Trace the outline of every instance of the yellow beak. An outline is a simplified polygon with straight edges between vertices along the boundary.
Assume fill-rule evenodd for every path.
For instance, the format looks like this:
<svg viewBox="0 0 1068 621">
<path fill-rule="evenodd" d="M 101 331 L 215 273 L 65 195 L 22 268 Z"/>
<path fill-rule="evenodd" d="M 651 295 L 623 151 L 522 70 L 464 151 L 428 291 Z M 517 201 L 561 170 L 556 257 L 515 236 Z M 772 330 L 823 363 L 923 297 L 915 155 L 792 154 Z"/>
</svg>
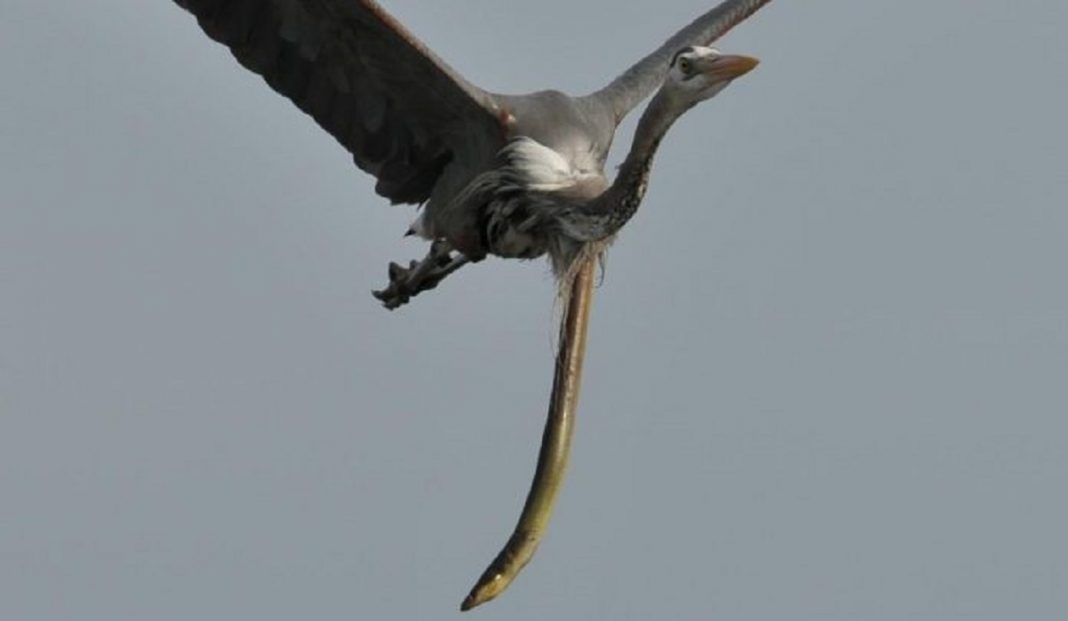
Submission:
<svg viewBox="0 0 1068 621">
<path fill-rule="evenodd" d="M 741 55 L 721 55 L 706 60 L 700 67 L 701 71 L 716 82 L 736 79 L 752 70 L 761 62 L 757 58 Z"/>
</svg>

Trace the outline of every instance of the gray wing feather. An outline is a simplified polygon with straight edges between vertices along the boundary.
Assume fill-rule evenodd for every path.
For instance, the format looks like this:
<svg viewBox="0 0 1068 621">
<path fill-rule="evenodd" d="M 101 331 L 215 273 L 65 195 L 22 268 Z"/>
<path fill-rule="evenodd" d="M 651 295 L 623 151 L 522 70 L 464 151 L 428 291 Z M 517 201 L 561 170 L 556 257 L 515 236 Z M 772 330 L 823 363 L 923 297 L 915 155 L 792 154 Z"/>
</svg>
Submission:
<svg viewBox="0 0 1068 621">
<path fill-rule="evenodd" d="M 656 50 L 631 67 L 604 88 L 584 98 L 607 109 L 615 116 L 617 122 L 662 84 L 666 77 L 670 60 L 676 51 L 692 45 L 707 46 L 769 2 L 771 0 L 725 0 L 681 30 Z"/>
<path fill-rule="evenodd" d="M 290 99 L 351 152 L 358 167 L 377 177 L 376 192 L 396 203 L 426 202 L 447 165 L 474 167 L 497 151 L 506 139 L 494 98 L 460 76 L 372 0 L 175 0 L 194 15 L 207 35 L 228 47 L 243 66 L 260 75 L 273 89 Z"/>
</svg>

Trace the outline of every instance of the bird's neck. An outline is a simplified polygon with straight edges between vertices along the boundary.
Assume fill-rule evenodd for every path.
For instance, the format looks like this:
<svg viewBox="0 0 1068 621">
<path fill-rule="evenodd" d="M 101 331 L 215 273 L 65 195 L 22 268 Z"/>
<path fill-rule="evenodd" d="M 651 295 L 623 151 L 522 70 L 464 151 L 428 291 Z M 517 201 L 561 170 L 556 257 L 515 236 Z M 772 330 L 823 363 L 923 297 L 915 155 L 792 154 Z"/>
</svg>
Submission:
<svg viewBox="0 0 1068 621">
<path fill-rule="evenodd" d="M 629 153 L 620 167 L 619 172 L 611 186 L 602 194 L 582 209 L 579 224 L 581 229 L 575 237 L 583 241 L 595 241 L 612 236 L 628 222 L 638 209 L 645 195 L 654 158 L 664 136 L 681 113 L 661 91 L 651 101 L 639 121 Z"/>
</svg>

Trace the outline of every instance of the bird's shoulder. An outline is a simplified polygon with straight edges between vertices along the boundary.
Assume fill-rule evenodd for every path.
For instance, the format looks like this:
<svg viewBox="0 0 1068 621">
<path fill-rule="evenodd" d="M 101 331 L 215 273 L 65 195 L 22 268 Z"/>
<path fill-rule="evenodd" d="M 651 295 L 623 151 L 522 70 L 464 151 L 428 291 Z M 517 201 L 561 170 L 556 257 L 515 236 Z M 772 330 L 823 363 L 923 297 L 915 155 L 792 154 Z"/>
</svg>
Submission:
<svg viewBox="0 0 1068 621">
<path fill-rule="evenodd" d="M 588 173 L 601 173 L 612 139 L 615 127 L 609 119 L 589 109 L 583 100 L 555 90 L 547 90 L 518 96 L 499 95 L 495 96 L 511 117 L 510 133 L 512 138 L 527 138 L 553 151 L 566 160 L 571 168 Z"/>
</svg>

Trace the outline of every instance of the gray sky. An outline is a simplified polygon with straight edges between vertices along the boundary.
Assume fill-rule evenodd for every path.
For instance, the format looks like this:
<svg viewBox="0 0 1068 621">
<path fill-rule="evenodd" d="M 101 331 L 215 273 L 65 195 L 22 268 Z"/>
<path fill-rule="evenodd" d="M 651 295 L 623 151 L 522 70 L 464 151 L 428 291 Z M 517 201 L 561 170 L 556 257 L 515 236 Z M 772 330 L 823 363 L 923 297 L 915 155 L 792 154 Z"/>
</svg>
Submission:
<svg viewBox="0 0 1068 621">
<path fill-rule="evenodd" d="M 835 620 L 1054 619 L 1068 614 L 1068 281 L 1066 4 L 1057 2 L 775 1 L 720 44 L 764 59 L 759 69 L 686 116 L 665 142 L 645 205 L 613 249 L 596 303 L 573 464 L 554 522 L 535 560 L 503 598 L 469 614 L 492 619 L 790 619 Z M 0 0 L 0 424 L 0 619 L 447 619 L 511 530 L 527 488 L 543 423 L 552 360 L 553 284 L 545 264 L 491 260 L 465 270 L 400 312 L 385 312 L 368 293 L 384 284 L 386 262 L 421 256 L 422 244 L 400 238 L 414 211 L 386 205 L 333 139 L 200 32 L 191 17 L 167 1 L 43 2 Z M 711 0 L 629 3 L 598 1 L 414 0 L 384 4 L 476 84 L 499 91 L 592 90 L 712 4 Z"/>
</svg>

